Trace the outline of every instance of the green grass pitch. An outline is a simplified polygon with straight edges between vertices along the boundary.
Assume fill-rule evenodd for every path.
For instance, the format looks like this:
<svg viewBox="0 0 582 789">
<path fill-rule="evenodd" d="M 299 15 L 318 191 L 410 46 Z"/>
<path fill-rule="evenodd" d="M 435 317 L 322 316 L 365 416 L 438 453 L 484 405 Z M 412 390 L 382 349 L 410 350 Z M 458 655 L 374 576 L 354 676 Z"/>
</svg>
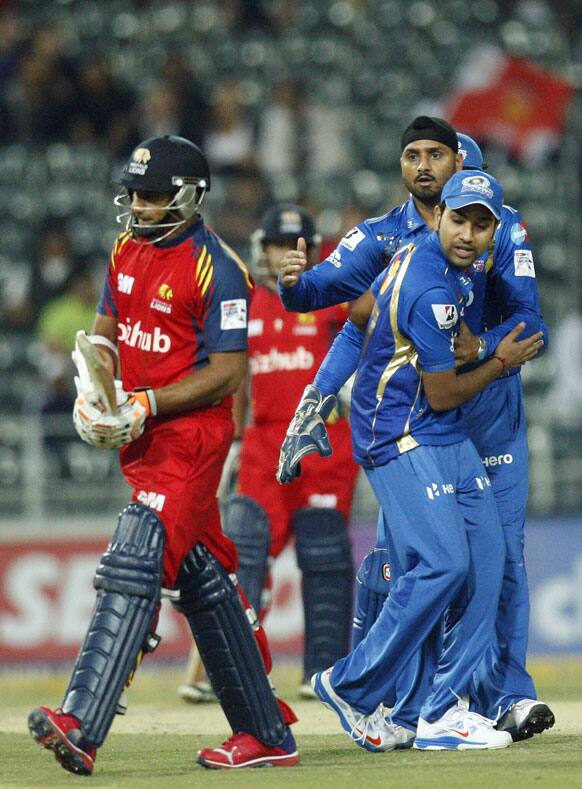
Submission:
<svg viewBox="0 0 582 789">
<path fill-rule="evenodd" d="M 339 727 L 336 717 L 317 702 L 295 701 L 300 669 L 293 665 L 279 667 L 274 674 L 280 694 L 293 704 L 301 720 L 294 728 L 302 760 L 297 768 L 261 769 L 228 772 L 203 770 L 195 761 L 197 748 L 219 744 L 228 734 L 228 727 L 217 705 L 188 706 L 177 698 L 175 690 L 181 679 L 180 671 L 162 666 L 143 668 L 130 691 L 128 716 L 116 719 L 107 741 L 99 753 L 94 774 L 88 779 L 64 772 L 51 754 L 35 745 L 26 731 L 26 716 L 29 709 L 40 704 L 58 705 L 68 677 L 61 673 L 0 672 L 2 695 L 0 730 L 0 787 L 58 787 L 79 784 L 88 786 L 175 789 L 186 787 L 304 787 L 308 789 L 386 787 L 446 789 L 481 787 L 519 789 L 532 786 L 563 788 L 582 787 L 582 664 L 574 661 L 531 664 L 541 697 L 553 707 L 558 720 L 552 730 L 504 750 L 485 752 L 433 752 L 402 751 L 382 754 L 369 753 L 352 744 Z"/>
</svg>

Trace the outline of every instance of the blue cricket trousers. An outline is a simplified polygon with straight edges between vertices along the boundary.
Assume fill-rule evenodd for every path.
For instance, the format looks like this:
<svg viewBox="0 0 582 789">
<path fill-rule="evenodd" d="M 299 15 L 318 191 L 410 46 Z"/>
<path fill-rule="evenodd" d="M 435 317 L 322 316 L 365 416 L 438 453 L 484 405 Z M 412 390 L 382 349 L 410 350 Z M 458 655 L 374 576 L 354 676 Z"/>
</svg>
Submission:
<svg viewBox="0 0 582 789">
<path fill-rule="evenodd" d="M 340 696 L 361 712 L 371 713 L 385 697 L 386 692 L 437 625 L 449 607 L 455 613 L 448 623 L 439 654 L 431 690 L 419 713 L 430 722 L 438 719 L 469 690 L 471 679 L 493 637 L 505 559 L 504 540 L 488 477 L 472 442 L 466 440 L 449 446 L 421 446 L 379 467 L 365 471 L 389 525 L 389 549 L 398 567 L 398 577 L 377 619 L 365 637 L 349 655 L 334 664 L 330 682 Z"/>
<path fill-rule="evenodd" d="M 472 708 L 492 719 L 504 713 L 512 703 L 524 698 L 537 699 L 534 683 L 526 668 L 526 660 L 530 606 L 528 584 L 524 556 L 524 542 L 525 520 L 528 491 L 528 461 L 527 428 L 520 375 L 515 375 L 493 382 L 464 408 L 465 423 L 469 434 L 479 453 L 490 478 L 505 538 L 506 558 L 500 604 L 496 622 L 496 642 L 485 656 L 475 675 L 471 690 Z"/>
</svg>

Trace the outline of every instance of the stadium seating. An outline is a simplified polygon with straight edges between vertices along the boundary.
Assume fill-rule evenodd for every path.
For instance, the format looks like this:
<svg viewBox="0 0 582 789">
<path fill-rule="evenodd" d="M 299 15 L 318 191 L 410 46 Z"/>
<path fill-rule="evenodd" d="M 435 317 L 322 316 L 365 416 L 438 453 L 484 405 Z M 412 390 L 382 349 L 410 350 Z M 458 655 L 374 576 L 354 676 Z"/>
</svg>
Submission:
<svg viewBox="0 0 582 789">
<path fill-rule="evenodd" d="M 108 0 L 89 3 L 70 0 L 56 4 L 27 0 L 17 5 L 25 41 L 49 23 L 60 31 L 61 55 L 75 71 L 90 52 L 106 56 L 116 84 L 139 102 L 172 53 L 182 55 L 203 98 L 211 104 L 214 87 L 221 78 L 235 74 L 240 83 L 240 99 L 256 127 L 272 86 L 283 77 L 294 79 L 305 99 L 318 102 L 345 115 L 342 134 L 350 153 L 350 170 L 315 178 L 312 167 L 303 166 L 278 182 L 255 171 L 258 211 L 271 198 L 301 199 L 317 210 L 338 213 L 353 203 L 372 216 L 387 209 L 386 197 L 398 191 L 399 134 L 414 113 L 432 110 L 453 84 L 462 42 L 489 43 L 554 66 L 582 60 L 582 39 L 572 41 L 549 3 L 521 4 L 513 12 L 502 2 L 371 0 L 367 2 L 299 0 L 294 4 L 246 3 L 232 5 L 212 0 L 197 3 Z M 128 146 L 114 149 L 109 138 L 43 140 L 7 136 L 0 138 L 0 196 L 4 210 L 0 222 L 0 283 L 10 283 L 20 270 L 24 279 L 32 271 L 35 238 L 42 223 L 57 221 L 65 225 L 75 254 L 101 268 L 118 228 L 115 223 L 110 180 Z M 49 446 L 38 403 L 23 393 L 43 390 L 42 372 L 35 360 L 34 322 L 19 326 L 4 305 L 0 318 L 0 415 L 7 428 L 0 433 L 0 502 L 5 513 L 18 509 L 18 489 L 22 514 L 27 509 L 22 481 L 27 472 L 22 445 L 8 429 L 18 414 L 36 422 L 37 450 L 46 456 L 42 474 L 63 484 L 70 501 L 74 501 L 74 482 L 91 480 L 95 498 L 105 500 L 111 479 L 119 482 L 114 462 L 100 460 L 72 439 L 70 427 L 65 428 L 60 445 Z M 488 150 L 490 167 L 505 185 L 507 202 L 518 206 L 526 219 L 535 255 L 544 311 L 551 330 L 573 303 L 572 251 L 576 240 L 570 224 L 581 208 L 577 190 L 565 188 L 565 174 L 574 170 L 559 157 L 530 169 L 518 164 L 498 151 Z M 543 404 L 551 379 L 551 363 L 543 361 L 527 369 L 524 378 L 533 427 L 532 477 L 543 478 L 543 463 L 555 463 L 557 482 L 532 497 L 532 511 L 573 511 L 582 509 L 582 442 L 558 431 Z M 228 210 L 232 175 L 217 177 L 204 211 L 210 220 Z M 15 48 L 12 67 L 7 56 L 1 98 L 7 101 L 18 84 L 20 52 Z M 233 239 L 246 256 L 249 246 L 245 238 Z M 56 506 L 55 499 L 44 493 L 41 507 Z M 574 138 L 581 121 L 576 115 L 569 135 Z M 301 151 L 302 162 L 309 161 L 309 150 Z"/>
</svg>

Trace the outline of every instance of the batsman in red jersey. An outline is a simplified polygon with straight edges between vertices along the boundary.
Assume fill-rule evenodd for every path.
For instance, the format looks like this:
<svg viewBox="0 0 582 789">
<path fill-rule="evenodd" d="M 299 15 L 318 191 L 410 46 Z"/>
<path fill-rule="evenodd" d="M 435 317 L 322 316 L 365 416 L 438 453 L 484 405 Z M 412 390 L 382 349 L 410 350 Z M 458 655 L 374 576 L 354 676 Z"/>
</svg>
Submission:
<svg viewBox="0 0 582 789">
<path fill-rule="evenodd" d="M 298 239 L 303 238 L 311 261 L 318 260 L 319 240 L 312 217 L 298 205 L 280 205 L 267 211 L 253 240 L 255 272 L 260 281 L 250 308 L 248 384 L 235 395 L 235 434 L 242 437 L 237 491 L 225 506 L 224 529 L 238 547 L 240 562 L 238 579 L 254 607 L 264 610 L 269 561 L 278 556 L 290 540 L 294 539 L 298 565 L 301 570 L 305 626 L 303 681 L 298 692 L 304 697 L 314 697 L 309 681 L 311 675 L 327 666 L 333 655 L 345 655 L 350 647 L 353 577 L 351 545 L 347 529 L 358 471 L 353 459 L 349 424 L 346 418 L 338 416 L 328 430 L 334 437 L 334 454 L 329 460 L 313 455 L 305 458 L 296 485 L 282 488 L 274 478 L 282 440 L 294 411 L 293 402 L 298 401 L 347 316 L 346 304 L 308 314 L 288 313 L 280 302 L 276 286 L 282 257 L 287 250 L 296 248 Z"/>
<path fill-rule="evenodd" d="M 147 139 L 134 150 L 120 177 L 122 193 L 115 199 L 127 228 L 115 242 L 91 338 L 113 373 L 119 368 L 120 380 L 115 382 L 118 401 L 107 412 L 83 365 L 78 348 L 74 356 L 79 368 L 78 393 L 73 416 L 80 437 L 100 448 L 119 448 L 123 475 L 133 490 L 132 503 L 121 513 L 115 532 L 96 572 L 97 599 L 92 621 L 60 710 L 39 707 L 28 716 L 31 734 L 38 743 L 54 752 L 62 767 L 77 774 L 91 775 L 97 748 L 103 743 L 115 714 L 124 707 L 121 697 L 143 655 L 158 644 L 155 628 L 163 589 L 187 618 L 208 675 L 234 733 L 220 748 L 200 750 L 197 760 L 205 767 L 286 766 L 297 763 L 298 756 L 289 725 L 297 720 L 287 704 L 275 698 L 267 674 L 272 665 L 266 638 L 236 580 L 237 554 L 233 543 L 221 530 L 216 491 L 233 434 L 232 396 L 243 378 L 247 363 L 247 328 L 249 304 L 253 283 L 242 261 L 204 222 L 198 210 L 211 180 L 205 156 L 192 142 L 179 137 L 166 135 Z"/>
</svg>

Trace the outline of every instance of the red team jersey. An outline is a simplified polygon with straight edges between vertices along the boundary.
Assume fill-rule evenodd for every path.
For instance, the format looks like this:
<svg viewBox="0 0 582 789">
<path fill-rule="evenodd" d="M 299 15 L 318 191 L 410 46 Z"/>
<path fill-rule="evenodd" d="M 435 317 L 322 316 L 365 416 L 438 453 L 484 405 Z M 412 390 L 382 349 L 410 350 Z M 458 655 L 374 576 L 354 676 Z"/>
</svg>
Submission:
<svg viewBox="0 0 582 789">
<path fill-rule="evenodd" d="M 98 311 L 117 320 L 121 378 L 126 392 L 141 387 L 160 388 L 176 382 L 208 364 L 208 354 L 246 350 L 248 312 L 253 283 L 244 265 L 233 251 L 199 220 L 174 240 L 153 245 L 134 240 L 129 233 L 120 234 L 114 246 Z M 231 397 L 222 402 L 175 416 L 148 419 L 145 431 L 141 438 L 121 448 L 121 465 L 126 480 L 133 489 L 133 497 L 157 511 L 165 526 L 166 546 L 164 561 L 164 585 L 172 585 L 185 555 L 196 542 L 202 541 L 231 572 L 236 562 L 236 553 L 231 543 L 221 532 L 218 508 L 215 496 L 222 468 L 232 437 Z"/>
<path fill-rule="evenodd" d="M 251 404 L 253 424 L 284 422 L 288 425 L 294 415 L 296 407 L 306 386 L 311 383 L 332 342 L 335 335 L 343 325 L 348 316 L 346 305 L 339 305 L 313 313 L 290 313 L 282 306 L 278 294 L 264 285 L 259 285 L 255 293 L 251 307 L 248 331 L 249 341 L 249 367 L 251 386 Z"/>
<path fill-rule="evenodd" d="M 142 386 L 158 388 L 174 383 L 208 362 L 208 353 L 245 350 L 248 303 L 252 282 L 246 269 L 236 254 L 199 220 L 185 237 L 157 245 L 135 242 L 127 232 L 118 237 L 112 252 L 105 288 L 98 308 L 99 312 L 117 319 L 121 372 L 124 388 L 129 391 Z"/>
<path fill-rule="evenodd" d="M 282 305 L 278 294 L 263 284 L 257 288 L 251 305 L 249 321 L 249 364 L 252 423 L 244 432 L 239 479 L 239 491 L 258 502 L 266 512 L 271 526 L 271 554 L 276 557 L 289 539 L 292 514 L 301 508 L 316 506 L 336 508 L 349 517 L 358 468 L 353 460 L 349 425 L 344 418 L 327 427 L 334 454 L 326 460 L 314 454 L 302 460 L 302 475 L 289 486 L 281 486 L 276 482 L 275 473 L 280 450 L 286 431 L 305 387 L 311 383 L 335 335 L 348 317 L 346 304 L 310 313 L 288 313 Z"/>
</svg>

